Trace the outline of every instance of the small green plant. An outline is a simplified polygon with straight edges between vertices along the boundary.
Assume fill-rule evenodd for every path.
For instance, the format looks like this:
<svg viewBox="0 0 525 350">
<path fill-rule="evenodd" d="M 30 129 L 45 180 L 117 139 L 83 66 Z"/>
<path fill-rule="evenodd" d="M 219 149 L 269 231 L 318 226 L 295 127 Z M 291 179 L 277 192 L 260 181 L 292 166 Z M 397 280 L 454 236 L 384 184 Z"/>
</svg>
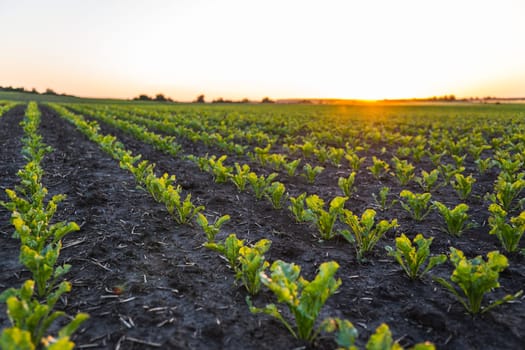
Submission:
<svg viewBox="0 0 525 350">
<path fill-rule="evenodd" d="M 163 202 L 166 190 L 168 187 L 172 187 L 176 180 L 176 176 L 172 175 L 171 176 L 166 173 L 164 173 L 161 177 L 157 178 L 153 172 L 151 167 L 151 172 L 148 171 L 147 175 L 144 179 L 144 183 L 141 183 L 141 185 L 144 185 L 146 190 L 151 194 L 155 201 L 159 202 Z"/>
<path fill-rule="evenodd" d="M 261 199 L 265 193 L 267 189 L 271 184 L 273 180 L 277 177 L 278 173 L 272 173 L 265 177 L 264 175 L 257 176 L 257 174 L 251 171 L 247 176 L 248 183 L 250 184 L 255 196 L 257 200 Z"/>
<path fill-rule="evenodd" d="M 226 166 L 222 163 L 226 160 L 227 156 L 224 155 L 217 159 L 215 156 L 210 157 L 208 160 L 210 170 L 214 177 L 216 183 L 223 183 L 228 181 L 232 174 L 232 167 Z"/>
<path fill-rule="evenodd" d="M 314 280 L 308 281 L 300 275 L 301 266 L 277 260 L 270 267 L 271 274 L 268 277 L 264 272 L 260 274 L 261 282 L 277 296 L 279 302 L 285 304 L 293 316 L 295 321 L 295 328 L 283 316 L 275 304 L 269 304 L 262 308 L 258 308 L 253 305 L 249 297 L 247 297 L 247 302 L 252 313 L 264 313 L 276 318 L 286 327 L 295 338 L 306 340 L 312 342 L 317 336 L 319 332 L 314 330 L 315 323 L 322 307 L 328 298 L 335 293 L 341 284 L 341 280 L 333 278 L 339 267 L 339 265 L 334 261 L 322 263 L 319 268 L 319 271 Z"/>
<path fill-rule="evenodd" d="M 419 145 L 412 147 L 412 157 L 414 161 L 414 162 L 418 163 L 420 162 L 422 158 L 426 153 L 425 145 Z"/>
<path fill-rule="evenodd" d="M 358 336 L 358 332 L 351 322 L 345 319 L 342 320 L 337 318 L 328 318 L 323 321 L 323 330 L 326 332 L 331 333 L 335 332 L 335 340 L 338 347 L 336 350 L 358 350 L 357 346 L 355 346 L 355 342 Z M 366 350 L 403 350 L 403 348 L 398 342 L 393 340 L 392 334 L 388 326 L 383 323 L 376 329 L 375 333 L 371 335 L 366 345 Z M 416 344 L 411 350 L 435 350 L 435 346 L 429 342 Z"/>
<path fill-rule="evenodd" d="M 456 167 L 457 168 L 463 167 L 461 166 L 463 165 L 465 158 L 466 160 L 466 155 L 461 156 L 453 154 L 451 154 L 451 158 L 452 158 Z"/>
<path fill-rule="evenodd" d="M 255 160 L 257 160 L 260 164 L 264 166 L 266 165 L 270 150 L 273 144 L 269 143 L 268 143 L 265 148 L 257 147 L 254 148 L 255 156 Z"/>
<path fill-rule="evenodd" d="M 419 185 L 425 192 L 430 192 L 434 189 L 435 189 L 439 186 L 438 181 L 439 176 L 439 172 L 437 169 L 433 169 L 430 173 L 423 170 L 421 172 L 421 177 L 416 177 L 415 180 Z"/>
<path fill-rule="evenodd" d="M 269 200 L 272 205 L 274 209 L 281 209 L 286 199 L 286 190 L 285 185 L 280 182 L 274 182 L 269 186 L 267 188 L 265 194 L 266 198 Z"/>
<path fill-rule="evenodd" d="M 289 197 L 291 205 L 287 207 L 292 213 L 297 223 L 309 221 L 311 217 L 311 212 L 307 209 L 305 205 L 305 200 L 307 195 L 306 191 L 297 197 Z"/>
<path fill-rule="evenodd" d="M 40 347 L 41 341 L 55 320 L 66 315 L 61 311 L 52 311 L 55 305 L 62 295 L 71 290 L 71 284 L 64 281 L 60 283 L 54 291 L 47 295 L 44 302 L 40 303 L 38 299 L 34 297 L 34 290 L 35 282 L 31 280 L 27 280 L 19 289 L 9 288 L 0 295 L 0 301 L 7 304 L 8 316 L 13 327 L 4 329 L 0 339 L 0 344 L 3 349 L 35 349 Z M 83 313 L 79 313 L 69 322 L 58 331 L 58 339 L 63 345 L 69 345 L 63 349 L 72 349 L 74 344 L 68 339 L 89 316 Z M 19 345 L 23 347 L 14 346 Z"/>
<path fill-rule="evenodd" d="M 164 192 L 162 201 L 165 205 L 168 212 L 178 224 L 186 224 L 190 223 L 193 218 L 197 216 L 198 213 L 204 210 L 204 206 L 195 206 L 191 200 L 191 194 L 187 194 L 184 200 L 182 200 L 181 193 L 182 189 L 180 185 L 175 188 L 168 186 Z"/>
<path fill-rule="evenodd" d="M 298 167 L 301 162 L 301 159 L 296 159 L 296 160 L 286 163 L 283 164 L 283 167 L 289 176 L 295 176 L 296 172 Z"/>
<path fill-rule="evenodd" d="M 395 152 L 396 156 L 402 158 L 409 158 L 412 151 L 411 147 L 401 146 L 397 148 Z"/>
<path fill-rule="evenodd" d="M 489 233 L 497 236 L 505 250 L 509 252 L 514 252 L 518 251 L 520 241 L 525 231 L 525 210 L 518 217 L 512 217 L 509 221 L 507 218 L 508 213 L 503 208 L 497 204 L 494 203 L 489 206 L 489 211 L 491 215 L 488 220 L 491 228 Z"/>
<path fill-rule="evenodd" d="M 450 282 L 442 278 L 437 277 L 434 279 L 453 294 L 469 313 L 474 314 L 481 312 L 485 312 L 501 304 L 515 299 L 522 295 L 523 291 L 520 291 L 513 295 L 507 295 L 501 299 L 495 301 L 486 307 L 482 307 L 483 298 L 485 294 L 494 289 L 500 287 L 499 281 L 499 273 L 508 267 L 508 259 L 497 251 L 488 252 L 486 262 L 480 255 L 472 259 L 467 259 L 461 250 L 450 247 L 450 260 L 456 268 L 450 278 Z"/>
<path fill-rule="evenodd" d="M 238 260 L 240 255 L 239 251 L 244 245 L 244 240 L 239 240 L 235 234 L 230 234 L 224 241 L 220 242 L 208 242 L 204 244 L 204 247 L 215 251 L 222 255 L 227 260 L 229 265 L 235 272 L 239 271 L 239 262 Z"/>
<path fill-rule="evenodd" d="M 425 239 L 422 234 L 417 234 L 412 242 L 405 234 L 403 234 L 395 239 L 396 246 L 395 249 L 389 246 L 384 247 L 388 252 L 389 256 L 393 256 L 401 266 L 410 279 L 416 279 L 421 278 L 434 267 L 445 262 L 447 259 L 446 255 L 442 254 L 436 256 L 430 257 L 430 248 L 433 238 Z"/>
<path fill-rule="evenodd" d="M 484 159 L 479 158 L 475 160 L 475 163 L 477 167 L 480 174 L 482 175 L 484 174 L 493 167 L 495 166 L 495 163 L 493 159 L 489 157 Z"/>
<path fill-rule="evenodd" d="M 518 179 L 514 181 L 508 181 L 501 177 L 497 178 L 494 188 L 494 192 L 491 196 L 492 201 L 499 204 L 506 212 L 514 208 L 513 202 L 520 194 L 525 187 L 525 180 L 522 179 Z"/>
<path fill-rule="evenodd" d="M 284 164 L 286 164 L 286 155 L 277 153 L 273 153 L 275 154 L 270 154 L 266 157 L 266 161 L 274 170 L 279 171 Z"/>
<path fill-rule="evenodd" d="M 482 152 L 486 150 L 490 150 L 492 147 L 489 145 L 485 144 L 481 145 L 469 144 L 468 149 L 469 154 L 470 154 L 475 161 L 479 160 Z"/>
<path fill-rule="evenodd" d="M 445 221 L 446 225 L 446 231 L 451 235 L 459 237 L 466 230 L 474 225 L 466 222 L 469 218 L 468 212 L 469 208 L 468 204 L 461 203 L 457 205 L 452 209 L 450 209 L 445 205 L 438 201 L 434 201 L 433 204 L 437 209 Z"/>
<path fill-rule="evenodd" d="M 343 148 L 329 147 L 328 150 L 328 159 L 334 166 L 338 167 L 342 166 L 341 165 L 342 160 L 345 155 L 345 151 Z"/>
<path fill-rule="evenodd" d="M 441 165 L 442 157 L 446 155 L 448 153 L 445 151 L 440 152 L 442 153 L 431 153 L 430 152 L 429 157 L 433 165 L 437 167 L 440 165 Z"/>
<path fill-rule="evenodd" d="M 302 144 L 303 145 L 298 145 L 298 147 L 301 151 L 305 159 L 306 158 L 311 158 L 315 153 L 316 148 L 317 150 L 317 146 L 313 143 L 309 141 L 307 141 Z"/>
<path fill-rule="evenodd" d="M 214 223 L 210 224 L 207 218 L 202 213 L 198 213 L 196 219 L 197 224 L 202 228 L 206 236 L 208 244 L 209 243 L 215 242 L 215 238 L 223 224 L 230 220 L 230 215 L 224 215 L 216 219 Z"/>
<path fill-rule="evenodd" d="M 236 274 L 236 278 L 242 282 L 246 289 L 251 295 L 255 295 L 260 291 L 261 285 L 261 281 L 260 274 L 264 272 L 269 265 L 269 264 L 265 259 L 264 255 L 269 249 L 272 242 L 266 239 L 262 239 L 252 246 L 244 246 L 239 249 L 239 255 L 238 259 L 239 263 L 239 268 Z"/>
<path fill-rule="evenodd" d="M 392 334 L 388 326 L 383 323 L 378 327 L 373 335 L 371 335 L 366 345 L 366 350 L 403 350 L 403 348 L 398 342 L 393 340 Z M 435 350 L 435 346 L 429 342 L 421 343 L 415 345 L 411 350 Z"/>
<path fill-rule="evenodd" d="M 346 197 L 350 197 L 353 191 L 354 191 L 354 186 L 356 173 L 354 170 L 347 178 L 341 177 L 338 180 L 338 184 L 339 188 L 343 191 L 343 193 Z"/>
<path fill-rule="evenodd" d="M 312 167 L 309 163 L 308 163 L 303 166 L 304 173 L 303 174 L 306 178 L 308 183 L 312 184 L 314 183 L 317 176 L 323 172 L 324 168 L 325 167 L 319 166 Z"/>
<path fill-rule="evenodd" d="M 352 152 L 347 152 L 346 156 L 345 154 L 345 158 L 349 163 L 350 167 L 352 170 L 357 172 L 360 168 L 362 163 L 365 161 L 366 157 L 359 157 L 356 153 Z"/>
<path fill-rule="evenodd" d="M 390 192 L 390 187 L 387 186 L 383 186 L 380 190 L 378 194 L 372 193 L 372 195 L 376 204 L 379 208 L 379 210 L 384 211 L 388 210 L 390 208 L 397 203 L 397 202 L 396 198 L 390 201 L 388 200 L 388 196 Z"/>
<path fill-rule="evenodd" d="M 456 180 L 451 182 L 452 186 L 455 190 L 461 200 L 466 200 L 470 194 L 472 190 L 472 186 L 476 181 L 477 180 L 471 176 L 473 175 L 470 175 L 466 177 L 462 174 L 456 174 L 454 175 L 455 179 Z"/>
<path fill-rule="evenodd" d="M 232 173 L 230 177 L 230 181 L 235 185 L 240 192 L 244 191 L 246 187 L 248 174 L 250 173 L 250 168 L 248 164 L 239 165 L 239 163 L 235 163 L 234 165 L 235 173 Z"/>
<path fill-rule="evenodd" d="M 414 220 L 419 221 L 423 220 L 426 215 L 430 212 L 431 208 L 430 204 L 431 194 L 427 192 L 421 194 L 413 193 L 408 190 L 404 190 L 400 192 L 400 197 L 404 199 L 400 201 L 401 206 L 409 213 Z"/>
<path fill-rule="evenodd" d="M 398 226 L 396 218 L 391 221 L 383 220 L 376 223 L 376 211 L 372 209 L 366 209 L 360 218 L 352 213 L 350 210 L 345 209 L 343 212 L 343 216 L 342 221 L 349 226 L 350 230 L 342 230 L 338 232 L 349 242 L 355 246 L 358 260 L 362 260 L 364 254 L 372 250 L 377 243 L 388 230 L 395 228 Z"/>
<path fill-rule="evenodd" d="M 399 184 L 403 186 L 407 184 L 414 178 L 415 174 L 414 175 L 415 167 L 406 160 L 401 160 L 397 157 L 393 157 L 392 159 L 394 171 L 393 174 L 396 178 L 398 180 Z"/>
<path fill-rule="evenodd" d="M 324 209 L 325 203 L 318 195 L 310 195 L 305 200 L 309 212 L 306 217 L 308 219 L 314 222 L 319 232 L 322 239 L 327 240 L 332 239 L 335 235 L 333 228 L 338 217 L 342 214 L 345 202 L 349 198 L 345 197 L 334 197 L 330 202 L 328 211 Z"/>
<path fill-rule="evenodd" d="M 367 168 L 376 179 L 379 179 L 385 175 L 390 169 L 390 168 L 389 164 L 382 160 L 377 158 L 378 157 L 372 156 L 373 165 L 368 167 Z"/>
<path fill-rule="evenodd" d="M 322 326 L 323 331 L 330 333 L 335 333 L 335 341 L 338 346 L 337 350 L 359 350 L 354 344 L 358 336 L 358 331 L 351 322 L 345 319 L 333 318 L 328 318 L 323 321 Z"/>
<path fill-rule="evenodd" d="M 466 169 L 463 167 L 456 167 L 455 165 L 451 164 L 440 164 L 438 167 L 439 170 L 441 175 L 444 180 L 444 185 L 449 184 L 454 176 L 463 172 Z"/>
</svg>

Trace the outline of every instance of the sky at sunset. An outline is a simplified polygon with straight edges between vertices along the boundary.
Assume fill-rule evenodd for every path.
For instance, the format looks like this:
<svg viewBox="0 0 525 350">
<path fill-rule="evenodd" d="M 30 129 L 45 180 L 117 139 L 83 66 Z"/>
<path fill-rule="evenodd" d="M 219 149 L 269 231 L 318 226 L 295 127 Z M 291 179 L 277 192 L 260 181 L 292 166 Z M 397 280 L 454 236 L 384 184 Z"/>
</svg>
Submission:
<svg viewBox="0 0 525 350">
<path fill-rule="evenodd" d="M 178 101 L 191 100 L 201 93 L 209 100 L 220 97 L 228 99 L 260 99 L 265 96 L 276 98 L 308 97 L 373 99 L 422 97 L 451 94 L 461 97 L 478 96 L 525 97 L 525 0 L 455 0 L 373 0 L 367 1 L 225 0 L 221 1 L 203 0 L 97 0 L 83 1 L 49 0 L 0 0 L 0 28 L 2 35 L 0 54 L 0 86 L 20 86 L 41 91 L 47 88 L 80 96 L 130 98 L 142 93 L 153 95 L 160 92 Z"/>
</svg>

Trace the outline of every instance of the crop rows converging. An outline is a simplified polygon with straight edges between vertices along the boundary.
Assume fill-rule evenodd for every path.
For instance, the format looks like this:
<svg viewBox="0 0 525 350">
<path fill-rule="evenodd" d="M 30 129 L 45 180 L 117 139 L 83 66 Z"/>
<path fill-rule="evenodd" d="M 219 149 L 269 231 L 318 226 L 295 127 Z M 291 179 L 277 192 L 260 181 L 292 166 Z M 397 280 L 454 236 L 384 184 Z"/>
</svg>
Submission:
<svg viewBox="0 0 525 350">
<path fill-rule="evenodd" d="M 51 104 L 47 107 L 115 160 L 115 165 L 132 174 L 137 186 L 163 207 L 176 227 L 184 225 L 201 231 L 194 241 L 228 265 L 235 286 L 244 286 L 242 306 L 267 323 L 273 318 L 293 337 L 312 347 L 395 349 L 427 349 L 464 344 L 461 338 L 432 339 L 432 328 L 448 328 L 437 321 L 420 321 L 426 317 L 446 317 L 439 311 L 414 310 L 417 306 L 401 307 L 404 316 L 363 315 L 355 300 L 373 303 L 374 298 L 396 302 L 413 287 L 437 309 L 457 310 L 453 317 L 469 319 L 488 313 L 523 312 L 522 268 L 525 249 L 521 239 L 525 230 L 525 123 L 523 112 L 510 108 L 488 114 L 486 109 L 408 108 L 352 109 L 305 106 L 242 106 Z M 62 194 L 45 201 L 47 192 L 40 182 L 43 173 L 38 164 L 49 150 L 37 135 L 39 111 L 35 103 L 29 103 L 26 116 L 34 121 L 25 123 L 24 152 L 30 163 L 18 173 L 22 184 L 15 190 L 6 191 L 10 201 L 1 202 L 10 212 L 15 234 L 22 242 L 20 260 L 34 275 L 18 289 L 8 289 L 2 295 L 12 327 L 2 330 L 2 347 L 18 344 L 22 348 L 72 348 L 72 335 L 88 317 L 81 312 L 51 338 L 46 331 L 62 312 L 52 311 L 58 299 L 72 287 L 62 277 L 75 269 L 69 265 L 57 266 L 63 236 L 80 228 L 73 222 L 50 223 Z M 198 189 L 185 169 L 164 170 L 163 160 L 174 160 L 200 173 L 200 179 L 210 178 L 206 188 L 239 200 L 223 206 Z M 249 223 L 249 227 L 272 227 L 265 233 L 250 236 L 239 223 L 252 220 L 247 212 L 266 210 L 283 228 L 264 222 Z M 393 272 L 397 281 L 406 279 L 406 292 L 381 291 Z M 23 319 L 33 318 L 43 304 L 47 308 L 36 327 Z M 412 324 L 429 329 L 395 338 L 397 328 L 409 333 Z M 289 246 L 295 241 L 310 246 L 315 257 Z M 380 264 L 388 264 L 388 272 L 365 276 Z M 286 229 L 293 229 L 295 236 L 286 241 Z M 155 158 L 146 160 L 140 150 Z M 141 343 L 150 346 L 162 346 L 153 342 Z M 26 312 L 18 312 L 23 302 Z M 362 330 L 368 337 L 357 335 Z"/>
</svg>

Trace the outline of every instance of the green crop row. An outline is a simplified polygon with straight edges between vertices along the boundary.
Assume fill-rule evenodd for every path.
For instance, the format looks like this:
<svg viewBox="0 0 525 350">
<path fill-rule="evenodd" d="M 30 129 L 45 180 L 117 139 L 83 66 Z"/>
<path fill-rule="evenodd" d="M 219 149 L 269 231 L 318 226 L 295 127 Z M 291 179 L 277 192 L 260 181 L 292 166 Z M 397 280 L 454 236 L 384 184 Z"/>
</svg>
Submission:
<svg viewBox="0 0 525 350">
<path fill-rule="evenodd" d="M 0 338 L 0 348 L 5 349 L 38 349 L 61 350 L 72 349 L 75 345 L 69 338 L 87 318 L 88 314 L 80 313 L 59 330 L 57 336 L 46 335 L 56 319 L 66 316 L 64 312 L 54 310 L 57 302 L 61 296 L 71 290 L 71 284 L 62 278 L 70 269 L 72 265 L 57 266 L 58 260 L 62 246 L 61 240 L 66 234 L 79 230 L 78 224 L 71 222 L 51 223 L 58 204 L 65 199 L 65 195 L 55 195 L 50 200 L 46 199 L 48 192 L 41 182 L 44 173 L 40 164 L 44 156 L 53 150 L 42 142 L 42 138 L 38 133 L 40 114 L 36 103 L 30 102 L 26 110 L 25 117 L 21 124 L 24 130 L 23 147 L 22 152 L 28 163 L 17 173 L 21 183 L 13 190 L 7 188 L 6 192 L 10 201 L 0 203 L 11 212 L 11 222 L 15 230 L 13 236 L 21 240 L 19 260 L 31 273 L 33 278 L 24 282 L 20 288 L 9 288 L 0 295 L 0 301 L 7 303 L 7 313 L 13 327 L 3 329 Z"/>
</svg>

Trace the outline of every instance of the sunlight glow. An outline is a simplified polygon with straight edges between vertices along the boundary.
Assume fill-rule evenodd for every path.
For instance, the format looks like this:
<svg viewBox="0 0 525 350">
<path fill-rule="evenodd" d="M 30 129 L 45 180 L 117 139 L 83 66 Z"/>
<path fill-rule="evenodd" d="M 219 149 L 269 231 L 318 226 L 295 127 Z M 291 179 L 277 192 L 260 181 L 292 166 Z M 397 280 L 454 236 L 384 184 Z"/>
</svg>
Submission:
<svg viewBox="0 0 525 350">
<path fill-rule="evenodd" d="M 0 71 L 0 85 L 34 87 L 40 90 L 50 87 L 58 91 L 87 96 L 133 97 L 141 93 L 154 94 L 160 92 L 179 100 L 191 100 L 201 92 L 209 99 L 220 97 L 237 99 L 245 97 L 257 99 L 267 95 L 275 98 L 298 97 L 324 97 L 373 99 L 422 97 L 455 93 L 460 96 L 486 94 L 504 96 L 525 96 L 525 84 L 519 83 L 525 74 L 525 45 L 518 44 L 525 35 L 525 2 L 516 0 L 488 1 L 423 1 L 409 0 L 335 1 L 252 1 L 228 0 L 219 2 L 209 0 L 155 1 L 125 0 L 73 2 L 63 0 L 39 1 L 22 0 L 14 3 L 0 2 L 0 27 L 4 33 Z"/>
</svg>

